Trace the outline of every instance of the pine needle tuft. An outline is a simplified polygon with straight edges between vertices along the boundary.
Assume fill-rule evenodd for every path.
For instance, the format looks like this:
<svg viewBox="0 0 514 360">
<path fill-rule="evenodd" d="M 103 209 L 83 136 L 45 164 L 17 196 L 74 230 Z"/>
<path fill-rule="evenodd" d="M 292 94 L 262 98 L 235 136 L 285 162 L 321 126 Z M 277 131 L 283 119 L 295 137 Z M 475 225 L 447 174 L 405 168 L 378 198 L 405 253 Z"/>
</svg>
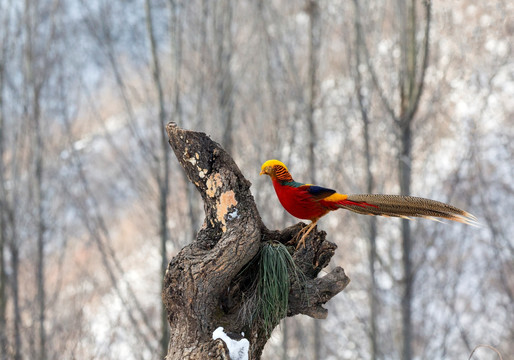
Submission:
<svg viewBox="0 0 514 360">
<path fill-rule="evenodd" d="M 240 315 L 246 318 L 252 323 L 261 323 L 267 335 L 270 335 L 273 330 L 283 318 L 287 317 L 287 307 L 289 303 L 289 294 L 291 281 L 295 282 L 301 285 L 305 280 L 303 273 L 294 262 L 292 257 L 285 245 L 277 242 L 264 243 L 256 259 L 256 268 L 257 276 L 247 295 L 241 310 Z"/>
<path fill-rule="evenodd" d="M 264 244 L 260 251 L 258 276 L 255 294 L 256 298 L 253 319 L 262 322 L 265 331 L 269 335 L 275 326 L 279 323 L 281 319 L 287 316 L 287 312 L 291 279 L 299 282 L 303 275 L 294 262 L 285 245 L 277 242 Z"/>
</svg>

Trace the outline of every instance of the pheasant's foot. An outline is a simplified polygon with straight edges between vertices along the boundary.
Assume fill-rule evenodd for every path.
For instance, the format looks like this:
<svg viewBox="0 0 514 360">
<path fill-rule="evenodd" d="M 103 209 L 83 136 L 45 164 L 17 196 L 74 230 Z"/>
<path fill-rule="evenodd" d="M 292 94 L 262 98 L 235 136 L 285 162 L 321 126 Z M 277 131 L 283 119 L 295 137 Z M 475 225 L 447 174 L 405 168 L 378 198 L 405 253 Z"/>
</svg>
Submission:
<svg viewBox="0 0 514 360">
<path fill-rule="evenodd" d="M 305 232 L 309 228 L 310 224 L 303 227 L 285 244 L 288 245 L 293 245 L 298 244 L 298 242 L 301 237 Z"/>
<path fill-rule="evenodd" d="M 298 250 L 302 244 L 304 249 L 305 247 L 305 241 L 308 235 L 316 225 L 317 221 L 313 221 L 312 223 L 302 229 L 295 237 L 296 240 L 300 235 L 302 235 L 300 239 L 297 243 L 296 249 Z"/>
</svg>

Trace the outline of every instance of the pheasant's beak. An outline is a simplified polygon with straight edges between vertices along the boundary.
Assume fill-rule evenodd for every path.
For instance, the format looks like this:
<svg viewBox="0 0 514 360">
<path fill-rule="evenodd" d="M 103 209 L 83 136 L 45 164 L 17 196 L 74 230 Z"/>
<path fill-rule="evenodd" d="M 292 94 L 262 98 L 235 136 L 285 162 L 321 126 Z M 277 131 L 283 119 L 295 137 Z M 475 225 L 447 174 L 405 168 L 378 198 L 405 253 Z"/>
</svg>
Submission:
<svg viewBox="0 0 514 360">
<path fill-rule="evenodd" d="M 265 167 L 261 169 L 261 171 L 259 175 L 269 175 L 270 172 L 270 168 L 269 167 Z"/>
</svg>

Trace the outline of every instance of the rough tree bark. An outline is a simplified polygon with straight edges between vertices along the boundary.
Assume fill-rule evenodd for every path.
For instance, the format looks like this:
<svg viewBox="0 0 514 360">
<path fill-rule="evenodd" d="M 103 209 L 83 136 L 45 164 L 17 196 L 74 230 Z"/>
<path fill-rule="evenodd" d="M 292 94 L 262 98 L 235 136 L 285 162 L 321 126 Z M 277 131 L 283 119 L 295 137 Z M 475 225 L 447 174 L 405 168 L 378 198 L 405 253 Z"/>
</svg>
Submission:
<svg viewBox="0 0 514 360">
<path fill-rule="evenodd" d="M 267 241 L 277 241 L 285 244 L 291 241 L 304 224 L 300 223 L 280 231 L 268 230 L 262 221 L 250 190 L 251 183 L 246 180 L 233 160 L 220 146 L 203 133 L 180 129 L 175 123 L 169 123 L 166 128 L 173 150 L 189 179 L 196 187 L 203 199 L 206 218 L 194 241 L 182 249 L 169 263 L 165 276 L 162 296 L 171 330 L 167 359 L 229 359 L 227 347 L 221 340 L 212 340 L 212 332 L 221 325 L 228 332 L 239 334 L 243 332 L 250 343 L 249 359 L 259 359 L 269 336 L 259 323 L 248 324 L 239 314 L 242 303 L 243 289 L 247 288 L 252 278 L 251 270 L 247 270 L 243 277 L 241 270 L 254 259 L 263 243 Z M 303 287 L 292 282 L 289 297 L 288 316 L 303 314 L 319 319 L 327 318 L 327 311 L 322 305 L 346 287 L 350 280 L 339 266 L 321 278 L 317 278 L 319 271 L 327 266 L 336 249 L 336 245 L 325 240 L 326 232 L 312 232 L 306 242 L 306 248 L 295 249 L 290 247 L 294 261 L 303 272 L 306 278 Z"/>
</svg>

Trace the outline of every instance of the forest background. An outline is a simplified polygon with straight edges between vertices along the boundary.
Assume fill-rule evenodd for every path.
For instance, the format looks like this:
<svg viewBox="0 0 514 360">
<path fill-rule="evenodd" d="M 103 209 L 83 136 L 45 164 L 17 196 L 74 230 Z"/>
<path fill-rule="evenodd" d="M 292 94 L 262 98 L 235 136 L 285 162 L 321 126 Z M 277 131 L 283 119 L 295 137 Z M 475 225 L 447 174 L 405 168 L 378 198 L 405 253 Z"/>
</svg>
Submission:
<svg viewBox="0 0 514 360">
<path fill-rule="evenodd" d="M 266 359 L 466 359 L 479 343 L 496 347 L 506 359 L 514 353 L 514 197 L 514 3 L 510 1 L 423 1 L 403 0 L 329 1 L 87 0 L 0 1 L 0 359 L 154 359 L 165 353 L 168 340 L 160 293 L 164 266 L 183 246 L 191 242 L 203 221 L 203 203 L 171 153 L 163 127 L 168 121 L 209 134 L 231 154 L 247 178 L 266 226 L 275 230 L 298 222 L 279 205 L 268 179 L 258 177 L 261 163 L 273 157 L 286 162 L 296 180 L 316 183 L 348 193 L 408 193 L 458 205 L 478 217 L 482 228 L 420 220 L 407 224 L 397 219 L 373 219 L 341 211 L 323 219 L 318 225 L 338 247 L 330 266 L 342 265 L 352 281 L 346 290 L 328 303 L 329 319 L 289 318 L 276 329 L 262 356 Z M 495 352 L 483 347 L 475 353 L 479 359 L 497 359 Z"/>
</svg>

